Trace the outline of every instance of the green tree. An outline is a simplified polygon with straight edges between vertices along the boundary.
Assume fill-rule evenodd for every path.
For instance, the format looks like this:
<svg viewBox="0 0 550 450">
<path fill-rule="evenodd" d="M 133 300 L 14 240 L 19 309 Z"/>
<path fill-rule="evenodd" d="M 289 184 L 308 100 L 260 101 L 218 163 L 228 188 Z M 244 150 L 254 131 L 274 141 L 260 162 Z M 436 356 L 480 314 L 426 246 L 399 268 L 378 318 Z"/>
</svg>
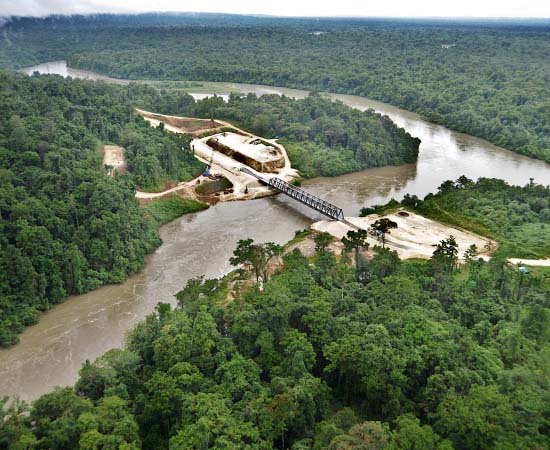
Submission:
<svg viewBox="0 0 550 450">
<path fill-rule="evenodd" d="M 418 418 L 410 416 L 401 416 L 396 419 L 396 429 L 391 436 L 391 442 L 386 448 L 390 450 L 452 450 L 453 447 L 449 440 L 442 440 L 432 429 L 429 425 L 421 425 Z"/>
<path fill-rule="evenodd" d="M 435 429 L 452 440 L 456 449 L 469 449 L 473 448 L 488 449 L 498 447 L 498 442 L 505 443 L 508 439 L 508 435 L 514 426 L 512 405 L 494 386 L 473 386 L 464 397 L 451 391 L 440 404 L 436 416 Z"/>
<path fill-rule="evenodd" d="M 315 248 L 317 252 L 320 252 L 325 251 L 330 244 L 332 242 L 333 238 L 331 234 L 326 232 L 322 232 L 315 235 L 314 241 L 316 245 Z"/>
<path fill-rule="evenodd" d="M 346 235 L 342 239 L 342 243 L 344 244 L 345 250 L 349 252 L 354 251 L 354 254 L 356 270 L 359 270 L 360 266 L 360 250 L 363 249 L 367 250 L 369 245 L 367 241 L 368 234 L 366 230 L 362 229 L 358 229 L 357 231 L 349 230 Z"/>
<path fill-rule="evenodd" d="M 397 223 L 387 218 L 377 219 L 371 226 L 371 227 L 380 237 L 382 241 L 382 248 L 385 248 L 386 234 L 390 233 L 389 229 L 394 229 L 398 227 Z"/>
<path fill-rule="evenodd" d="M 387 444 L 389 440 L 389 434 L 388 429 L 379 422 L 369 421 L 352 426 L 347 434 L 343 434 L 334 438 L 327 447 L 327 450 L 377 450 L 381 450 L 387 448 Z"/>
<path fill-rule="evenodd" d="M 457 265 L 458 259 L 458 245 L 455 238 L 452 235 L 448 238 L 443 240 L 438 243 L 433 253 L 431 260 L 435 267 L 439 267 L 448 274 L 451 274 Z"/>
<path fill-rule="evenodd" d="M 276 244 L 270 242 L 261 244 L 255 244 L 251 238 L 246 240 L 240 240 L 236 249 L 233 253 L 234 256 L 230 258 L 230 263 L 235 266 L 242 264 L 246 266 L 251 266 L 255 273 L 257 283 L 261 277 L 264 283 L 268 281 L 268 270 L 267 272 L 269 261 L 274 257 L 280 255 L 282 251 L 282 247 Z"/>
</svg>

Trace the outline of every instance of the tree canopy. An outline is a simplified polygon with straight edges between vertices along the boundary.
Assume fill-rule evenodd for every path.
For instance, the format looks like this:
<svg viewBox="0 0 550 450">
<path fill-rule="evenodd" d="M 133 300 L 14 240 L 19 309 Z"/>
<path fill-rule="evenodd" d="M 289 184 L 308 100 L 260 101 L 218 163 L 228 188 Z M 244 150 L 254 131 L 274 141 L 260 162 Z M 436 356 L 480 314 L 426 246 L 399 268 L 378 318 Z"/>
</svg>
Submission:
<svg viewBox="0 0 550 450">
<path fill-rule="evenodd" d="M 166 80 L 201 80 L 255 83 L 365 96 L 417 112 L 432 122 L 487 139 L 494 143 L 529 156 L 550 162 L 549 86 L 547 44 L 550 31 L 547 21 L 479 21 L 353 19 L 325 20 L 224 17 L 182 17 L 169 16 L 132 16 L 53 17 L 45 19 L 17 18 L 3 27 L 0 48 L 0 67 L 17 67 L 66 58 L 71 67 L 89 70 L 120 78 Z"/>
<path fill-rule="evenodd" d="M 480 260 L 454 272 L 441 271 L 437 253 L 430 261 L 400 261 L 394 252 L 376 246 L 374 258 L 357 268 L 345 258 L 338 259 L 323 247 L 309 260 L 296 249 L 282 257 L 284 265 L 259 289 L 253 284 L 229 298 L 236 278 L 232 274 L 217 280 L 192 279 L 178 295 L 178 308 L 159 303 L 155 312 L 128 334 L 124 349 L 111 351 L 92 363 L 87 361 L 74 388 L 60 388 L 34 402 L 28 414 L 26 405 L 15 402 L 0 417 L 0 447 L 25 448 L 262 449 L 409 449 L 444 450 L 546 448 L 550 443 L 550 389 L 548 385 L 550 346 L 550 283 L 540 274 L 523 274 L 499 261 Z M 243 240 L 237 253 L 253 243 Z M 354 270 L 366 276 L 353 277 Z"/>
<path fill-rule="evenodd" d="M 58 76 L 31 77 L 0 72 L 0 96 L 2 103 L 0 114 L 0 346 L 13 344 L 24 326 L 37 322 L 39 312 L 48 309 L 69 295 L 83 293 L 106 283 L 121 282 L 130 274 L 143 268 L 144 256 L 160 244 L 157 215 L 140 210 L 135 199 L 135 183 L 151 187 L 165 177 L 184 178 L 203 166 L 181 148 L 188 144 L 188 139 L 150 127 L 143 119 L 135 115 L 126 88 L 80 80 L 66 80 Z M 130 172 L 111 177 L 103 166 L 101 149 L 104 142 L 125 145 Z M 186 211 L 200 209 L 204 205 L 186 205 Z M 149 161 L 156 169 L 141 165 L 140 161 Z"/>
</svg>

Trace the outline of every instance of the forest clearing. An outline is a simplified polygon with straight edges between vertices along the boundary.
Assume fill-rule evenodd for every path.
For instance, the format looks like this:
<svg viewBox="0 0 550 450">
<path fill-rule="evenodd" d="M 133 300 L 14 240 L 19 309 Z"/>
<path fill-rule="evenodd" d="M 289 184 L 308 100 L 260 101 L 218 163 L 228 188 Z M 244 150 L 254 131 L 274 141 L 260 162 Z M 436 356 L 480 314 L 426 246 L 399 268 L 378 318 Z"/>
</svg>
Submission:
<svg viewBox="0 0 550 450">
<path fill-rule="evenodd" d="M 103 163 L 108 169 L 109 173 L 112 175 L 116 172 L 122 173 L 126 168 L 126 162 L 124 156 L 124 148 L 116 145 L 103 145 L 103 155 L 104 153 Z"/>
</svg>

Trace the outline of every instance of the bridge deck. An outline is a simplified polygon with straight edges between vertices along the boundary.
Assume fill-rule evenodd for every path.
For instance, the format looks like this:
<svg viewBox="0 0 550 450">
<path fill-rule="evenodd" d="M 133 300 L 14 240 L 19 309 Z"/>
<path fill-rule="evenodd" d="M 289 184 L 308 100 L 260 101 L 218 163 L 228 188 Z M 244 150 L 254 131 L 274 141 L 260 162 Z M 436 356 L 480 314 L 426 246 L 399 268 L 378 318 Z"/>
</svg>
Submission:
<svg viewBox="0 0 550 450">
<path fill-rule="evenodd" d="M 269 186 L 290 197 L 327 216 L 339 221 L 344 221 L 344 215 L 342 209 L 326 201 L 321 199 L 306 191 L 288 183 L 280 178 L 272 177 L 269 179 L 265 179 L 254 172 L 243 166 L 240 171 L 248 174 L 256 178 Z"/>
</svg>

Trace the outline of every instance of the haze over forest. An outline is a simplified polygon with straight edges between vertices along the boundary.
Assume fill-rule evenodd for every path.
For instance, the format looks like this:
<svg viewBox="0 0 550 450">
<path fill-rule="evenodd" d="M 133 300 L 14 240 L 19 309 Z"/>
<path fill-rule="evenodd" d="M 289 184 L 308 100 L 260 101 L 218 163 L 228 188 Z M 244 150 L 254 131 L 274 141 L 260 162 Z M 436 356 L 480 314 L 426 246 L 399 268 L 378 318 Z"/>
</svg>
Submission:
<svg viewBox="0 0 550 450">
<path fill-rule="evenodd" d="M 492 0 L 481 2 L 470 0 L 459 2 L 440 2 L 432 0 L 420 0 L 413 2 L 402 0 L 396 0 L 390 3 L 361 3 L 351 0 L 343 0 L 338 3 L 323 1 L 306 1 L 294 2 L 287 0 L 281 0 L 275 3 L 265 3 L 248 0 L 230 3 L 222 0 L 204 0 L 199 4 L 184 1 L 160 0 L 153 3 L 145 0 L 119 0 L 115 2 L 104 0 L 88 0 L 84 2 L 67 2 L 56 0 L 23 0 L 16 2 L 2 0 L 0 10 L 1 14 L 7 16 L 43 16 L 54 14 L 132 13 L 157 12 L 208 13 L 223 13 L 257 15 L 316 17 L 437 17 L 550 18 L 550 8 L 546 3 L 534 0 L 527 0 L 522 2 L 512 1 L 496 1 Z"/>
</svg>

